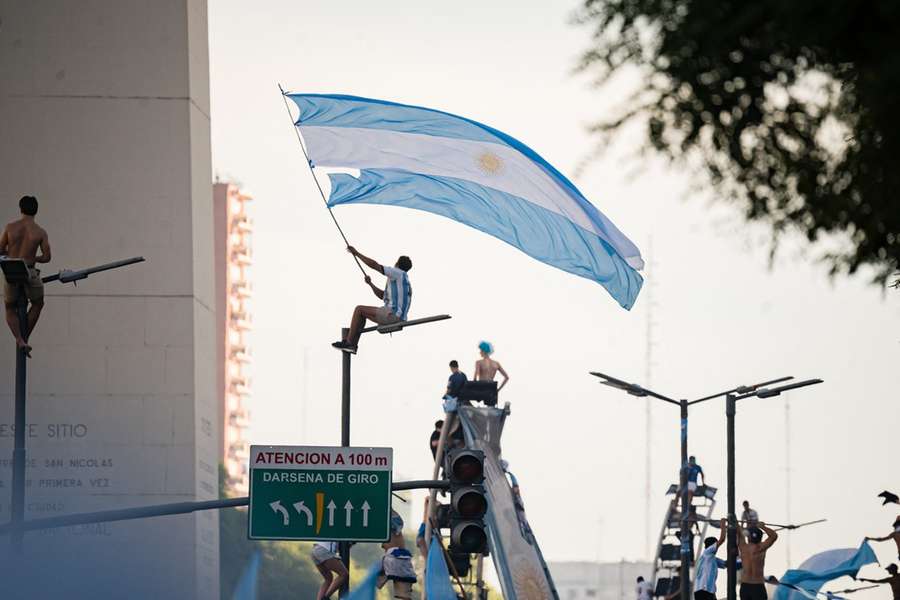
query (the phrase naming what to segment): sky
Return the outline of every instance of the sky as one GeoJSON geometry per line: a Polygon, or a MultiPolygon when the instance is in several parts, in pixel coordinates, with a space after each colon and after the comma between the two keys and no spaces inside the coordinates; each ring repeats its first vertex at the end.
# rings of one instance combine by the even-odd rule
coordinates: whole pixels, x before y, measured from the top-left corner
{"type": "MultiPolygon", "coordinates": [[[[638,154],[641,132],[633,127],[574,179],[583,193],[641,248],[647,264],[645,288],[632,311],[624,311],[599,285],[541,264],[494,238],[435,215],[395,207],[343,206],[334,211],[352,244],[377,260],[392,264],[401,253],[412,256],[415,300],[410,318],[449,312],[453,319],[387,336],[368,334],[353,362],[352,444],[394,447],[395,480],[427,477],[431,458],[426,446],[453,358],[471,375],[479,340],[489,339],[512,379],[500,398],[512,406],[502,449],[520,482],[530,521],[548,560],[638,560],[651,558],[666,505],[665,488],[678,477],[678,408],[650,403],[650,439],[645,435],[648,402],[600,385],[588,371],[600,371],[650,387],[667,396],[688,399],[776,377],[823,378],[826,383],[776,398],[743,400],[737,407],[737,493],[772,523],[829,520],[793,533],[769,552],[768,572],[779,574],[792,565],[823,549],[857,546],[865,535],[886,535],[899,507],[882,508],[875,494],[900,488],[896,465],[900,334],[900,293],[871,286],[866,275],[831,280],[814,252],[789,239],[771,261],[766,229],[745,224],[737,209],[712,193],[695,190],[699,176],[650,154],[638,154]],[[648,522],[645,465],[648,449],[651,467],[648,522]]],[[[217,177],[238,182],[254,197],[252,444],[338,445],[340,439],[340,355],[330,347],[357,303],[377,304],[343,246],[305,164],[277,85],[291,91],[352,94],[432,107],[485,122],[520,139],[570,177],[592,152],[589,124],[610,114],[627,90],[628,76],[599,91],[572,69],[589,42],[589,30],[570,23],[576,2],[511,1],[446,3],[401,1],[333,3],[217,0],[209,5],[213,167],[217,177]]],[[[716,400],[691,410],[689,447],[719,493],[716,516],[725,514],[725,403],[716,400]]],[[[874,546],[884,564],[895,557],[891,543],[874,546]]]]}

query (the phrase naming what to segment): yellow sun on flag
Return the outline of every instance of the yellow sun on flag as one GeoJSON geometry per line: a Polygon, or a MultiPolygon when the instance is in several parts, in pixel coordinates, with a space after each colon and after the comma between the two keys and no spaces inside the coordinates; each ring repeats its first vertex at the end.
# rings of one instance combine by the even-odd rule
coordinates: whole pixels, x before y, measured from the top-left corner
{"type": "Polygon", "coordinates": [[[487,175],[492,175],[496,174],[502,170],[504,165],[502,159],[495,154],[489,151],[484,151],[477,157],[477,165],[480,170],[487,175]]]}

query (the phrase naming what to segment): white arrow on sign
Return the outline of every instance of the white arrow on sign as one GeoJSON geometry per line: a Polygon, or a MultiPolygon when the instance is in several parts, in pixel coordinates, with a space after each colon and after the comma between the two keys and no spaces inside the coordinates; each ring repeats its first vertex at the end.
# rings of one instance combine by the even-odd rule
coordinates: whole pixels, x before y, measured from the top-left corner
{"type": "Polygon", "coordinates": [[[363,527],[368,527],[368,519],[369,511],[371,507],[367,501],[364,502],[361,508],[363,513],[363,527]]]}
{"type": "Polygon", "coordinates": [[[312,527],[313,521],[313,516],[311,510],[307,507],[305,505],[303,501],[299,501],[301,502],[294,503],[293,506],[298,513],[299,514],[305,514],[307,518],[308,526],[312,527]]]}
{"type": "Polygon", "coordinates": [[[334,512],[337,506],[331,499],[327,506],[328,512],[328,525],[333,528],[334,525],[334,512]]]}
{"type": "Polygon", "coordinates": [[[281,513],[283,517],[283,525],[288,527],[289,523],[289,514],[287,509],[282,505],[280,500],[276,500],[275,502],[270,503],[270,507],[277,513],[281,513]]]}
{"type": "Polygon", "coordinates": [[[353,506],[349,499],[344,506],[346,518],[345,519],[345,523],[346,527],[351,527],[351,513],[353,506]]]}

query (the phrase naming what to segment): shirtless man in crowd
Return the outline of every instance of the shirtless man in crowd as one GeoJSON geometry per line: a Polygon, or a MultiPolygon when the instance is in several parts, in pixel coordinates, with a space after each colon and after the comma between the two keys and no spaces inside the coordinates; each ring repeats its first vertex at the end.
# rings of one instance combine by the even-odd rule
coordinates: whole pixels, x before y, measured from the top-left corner
{"type": "Polygon", "coordinates": [[[492,344],[486,341],[481,341],[478,346],[481,357],[475,364],[474,381],[493,381],[498,371],[504,379],[497,389],[498,393],[507,384],[509,377],[499,362],[495,361],[490,357],[494,350],[492,344]]]}
{"type": "Polygon", "coordinates": [[[21,332],[16,308],[18,299],[19,287],[8,284],[4,279],[4,299],[7,323],[16,341],[17,347],[25,350],[26,355],[30,357],[31,347],[26,343],[37,322],[44,305],[44,289],[39,270],[35,268],[36,263],[48,263],[51,259],[51,251],[47,232],[34,221],[39,206],[34,196],[23,196],[19,202],[21,218],[6,225],[0,238],[0,255],[13,259],[21,259],[25,261],[29,276],[28,280],[24,285],[26,295],[31,305],[27,315],[27,330],[21,332]]]}
{"type": "Polygon", "coordinates": [[[740,596],[741,600],[767,600],[764,571],[765,567],[766,552],[775,542],[778,538],[778,534],[764,523],[759,522],[756,527],[748,528],[746,538],[744,529],[739,523],[737,527],[738,539],[738,549],[742,565],[743,573],[741,579],[740,596]],[[763,541],[763,531],[767,538],[763,541]]]}
{"type": "Polygon", "coordinates": [[[897,565],[892,563],[888,565],[885,569],[889,574],[888,578],[876,579],[858,578],[857,581],[878,584],[882,584],[886,583],[890,585],[893,597],[894,600],[900,600],[900,575],[898,575],[898,569],[897,565]]]}
{"type": "Polygon", "coordinates": [[[866,541],[874,541],[878,542],[892,540],[895,542],[898,552],[898,558],[900,558],[900,516],[898,516],[893,523],[893,531],[884,537],[866,537],[866,541]]]}

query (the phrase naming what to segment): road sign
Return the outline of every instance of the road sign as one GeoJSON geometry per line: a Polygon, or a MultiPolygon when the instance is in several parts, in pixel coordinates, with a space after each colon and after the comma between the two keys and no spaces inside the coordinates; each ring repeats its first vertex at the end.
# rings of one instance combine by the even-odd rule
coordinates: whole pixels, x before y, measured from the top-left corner
{"type": "Polygon", "coordinates": [[[392,469],[392,448],[284,446],[251,446],[250,461],[250,497],[248,534],[250,539],[355,541],[381,542],[389,539],[392,469]]]}

